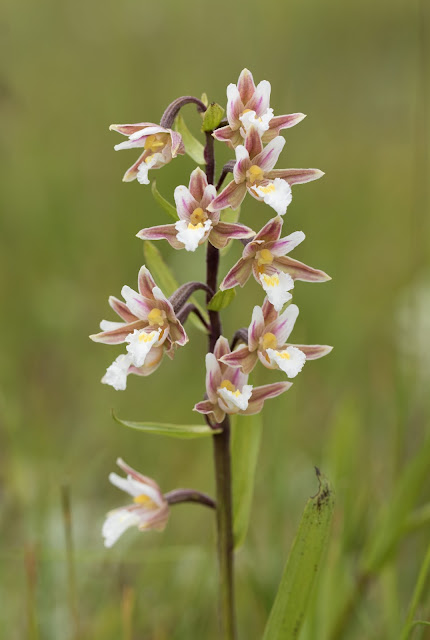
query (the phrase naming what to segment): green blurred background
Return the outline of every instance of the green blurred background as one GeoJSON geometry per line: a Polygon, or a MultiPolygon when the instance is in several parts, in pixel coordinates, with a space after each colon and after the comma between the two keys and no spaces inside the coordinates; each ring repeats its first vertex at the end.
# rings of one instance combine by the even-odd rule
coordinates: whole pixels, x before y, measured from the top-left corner
{"type": "MultiPolygon", "coordinates": [[[[207,95],[225,106],[225,89],[246,65],[257,80],[270,80],[275,114],[303,111],[307,120],[285,133],[287,141],[279,167],[317,167],[327,172],[323,180],[296,188],[285,222],[286,231],[303,230],[308,238],[293,256],[329,273],[334,280],[321,286],[298,283],[293,293],[301,311],[293,341],[335,344],[331,356],[308,364],[288,394],[267,403],[252,519],[247,542],[237,556],[238,619],[242,638],[260,638],[306,498],[317,491],[313,465],[320,467],[336,485],[337,506],[330,550],[315,602],[302,638],[317,640],[326,638],[358,571],[361,552],[408,461],[423,447],[428,421],[430,301],[428,195],[428,5],[414,0],[363,0],[359,3],[311,0],[226,2],[124,0],[120,2],[4,0],[0,60],[1,156],[0,282],[3,302],[0,383],[0,570],[1,574],[0,627],[6,640],[67,638],[172,640],[216,637],[216,564],[212,513],[192,505],[175,507],[165,534],[128,532],[111,551],[103,549],[100,529],[106,511],[127,501],[106,479],[118,455],[158,481],[165,491],[181,485],[213,492],[212,454],[210,441],[174,441],[128,431],[111,420],[111,407],[125,419],[199,423],[191,409],[204,391],[205,336],[189,326],[191,344],[146,379],[130,377],[126,393],[99,384],[102,374],[120,350],[88,341],[102,318],[114,319],[106,300],[126,283],[133,287],[143,259],[142,242],[134,237],[140,228],[169,221],[152,199],[150,188],[120,182],[124,171],[136,157],[135,151],[112,152],[121,137],[107,130],[111,122],[159,121],[166,104],[182,94],[207,95]],[[76,634],[68,588],[60,487],[65,484],[71,493],[80,634],[76,634]]],[[[368,589],[340,637],[396,639],[425,551],[430,529],[426,523],[404,537],[368,589]]],[[[175,252],[162,242],[157,244],[180,282],[203,277],[204,248],[193,254],[175,252]]],[[[252,282],[223,314],[226,335],[249,323],[251,308],[262,299],[259,288],[252,282]]],[[[186,156],[153,175],[162,194],[172,200],[175,185],[187,183],[194,163],[186,156]]],[[[257,229],[272,215],[267,207],[247,198],[241,220],[257,229]]],[[[241,250],[235,245],[222,262],[221,275],[235,262],[241,250]]],[[[198,132],[198,117],[191,105],[182,111],[191,128],[198,132]]],[[[414,502],[414,509],[430,500],[428,481],[414,502]]],[[[282,379],[280,373],[258,372],[258,383],[282,379]]],[[[218,143],[219,165],[230,156],[218,143]]],[[[430,615],[428,600],[421,617],[430,615]]]]}

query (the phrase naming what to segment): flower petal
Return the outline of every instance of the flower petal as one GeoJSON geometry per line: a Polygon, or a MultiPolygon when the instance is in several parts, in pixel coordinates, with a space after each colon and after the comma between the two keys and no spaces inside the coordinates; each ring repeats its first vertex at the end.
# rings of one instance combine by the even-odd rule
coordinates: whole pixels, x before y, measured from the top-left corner
{"type": "Polygon", "coordinates": [[[207,178],[205,174],[199,166],[190,174],[189,190],[190,194],[194,197],[197,202],[200,203],[203,197],[205,190],[208,185],[207,178]]]}
{"type": "Polygon", "coordinates": [[[329,354],[333,350],[333,346],[323,345],[303,345],[296,344],[292,345],[287,345],[297,348],[305,354],[307,360],[312,360],[317,359],[329,354]]]}
{"type": "Polygon", "coordinates": [[[281,169],[271,170],[266,173],[265,178],[272,180],[278,178],[286,180],[291,185],[305,183],[321,178],[325,173],[317,169],[309,168],[311,169],[281,169]]]}
{"type": "Polygon", "coordinates": [[[209,239],[212,245],[219,249],[224,248],[230,239],[236,239],[249,238],[254,235],[254,231],[244,225],[236,223],[219,222],[210,232],[209,239]]]}
{"type": "Polygon", "coordinates": [[[277,214],[281,216],[285,215],[288,206],[292,200],[292,194],[290,185],[284,180],[278,178],[273,181],[268,181],[259,185],[255,185],[251,187],[251,195],[257,194],[258,197],[275,210],[277,214]]]}
{"type": "Polygon", "coordinates": [[[139,169],[140,165],[144,162],[145,158],[149,155],[147,150],[145,150],[132,165],[128,168],[123,177],[123,182],[130,182],[136,179],[139,169]]]}
{"type": "Polygon", "coordinates": [[[169,130],[171,138],[171,154],[173,159],[178,155],[185,155],[185,147],[183,142],[182,137],[179,133],[173,130],[169,130]]]}
{"type": "Polygon", "coordinates": [[[213,404],[217,404],[218,401],[217,390],[220,385],[222,381],[221,369],[216,357],[213,353],[208,353],[205,360],[206,366],[206,391],[209,399],[213,404]]]}
{"type": "Polygon", "coordinates": [[[238,285],[243,287],[249,278],[251,274],[252,268],[252,261],[241,258],[230,270],[225,277],[220,285],[220,289],[223,290],[230,289],[238,285]]]}
{"type": "Polygon", "coordinates": [[[277,269],[289,273],[294,280],[298,280],[310,282],[325,282],[331,280],[331,277],[321,270],[315,269],[303,263],[293,259],[288,256],[277,257],[272,264],[277,269]]]}
{"type": "Polygon", "coordinates": [[[251,322],[248,329],[248,346],[250,351],[253,351],[257,349],[259,341],[263,334],[265,330],[265,321],[262,308],[258,306],[254,306],[251,322]]]}
{"type": "Polygon", "coordinates": [[[208,211],[214,212],[215,211],[219,211],[229,207],[236,209],[240,206],[245,196],[247,191],[245,182],[237,184],[233,180],[222,191],[211,203],[208,207],[208,211]]]}
{"type": "Polygon", "coordinates": [[[177,239],[177,232],[175,224],[169,224],[167,225],[161,225],[149,228],[143,229],[136,234],[138,238],[145,240],[156,240],[163,239],[167,240],[172,247],[176,249],[184,249],[184,244],[177,239]]]}
{"type": "Polygon", "coordinates": [[[292,295],[289,291],[293,288],[294,282],[290,275],[282,272],[280,273],[275,273],[272,275],[268,275],[264,273],[259,274],[259,280],[270,301],[278,312],[281,310],[285,303],[291,299],[292,295]]]}
{"type": "Polygon", "coordinates": [[[179,218],[188,222],[192,214],[195,209],[199,208],[199,203],[196,199],[190,192],[188,188],[183,185],[175,187],[174,196],[175,202],[179,218]]]}
{"type": "Polygon", "coordinates": [[[277,345],[284,345],[284,344],[293,330],[296,320],[299,314],[299,308],[294,304],[290,304],[284,312],[273,322],[266,326],[266,332],[274,334],[277,340],[277,345]]]}
{"type": "Polygon", "coordinates": [[[277,216],[269,220],[258,233],[255,237],[254,241],[262,240],[266,242],[271,242],[279,239],[281,234],[282,230],[283,221],[281,217],[277,216]]]}
{"type": "Polygon", "coordinates": [[[96,342],[107,344],[120,344],[125,342],[127,336],[134,331],[142,329],[145,323],[141,320],[135,320],[135,322],[123,324],[114,329],[103,331],[97,334],[89,335],[90,339],[96,342]]]}
{"type": "Polygon", "coordinates": [[[250,101],[253,96],[256,89],[252,74],[246,67],[241,73],[238,80],[237,87],[241,99],[244,105],[245,105],[250,101]]]}
{"type": "Polygon", "coordinates": [[[140,294],[144,297],[150,299],[154,298],[152,292],[156,284],[148,268],[144,265],[139,269],[138,280],[138,289],[140,294]]]}
{"type": "Polygon", "coordinates": [[[242,145],[238,145],[235,150],[236,160],[233,170],[234,181],[238,184],[242,183],[246,178],[246,172],[251,165],[249,153],[246,147],[242,145]]]}
{"type": "Polygon", "coordinates": [[[106,548],[110,548],[128,528],[138,525],[140,519],[138,514],[125,508],[121,508],[112,511],[108,513],[102,528],[102,535],[104,539],[104,544],[106,548]]]}
{"type": "Polygon", "coordinates": [[[176,222],[174,226],[177,233],[176,236],[177,240],[185,247],[186,251],[195,251],[200,244],[204,243],[208,236],[212,227],[212,222],[208,219],[203,224],[201,223],[194,225],[183,220],[176,222]]]}
{"type": "Polygon", "coordinates": [[[257,387],[254,388],[251,398],[248,404],[248,408],[242,412],[245,415],[252,415],[260,412],[263,407],[265,400],[278,396],[288,390],[293,384],[289,382],[279,382],[257,387]]]}
{"type": "Polygon", "coordinates": [[[130,310],[140,319],[146,321],[147,317],[151,310],[152,310],[153,306],[148,299],[140,295],[128,286],[126,285],[122,287],[121,293],[127,304],[130,310]]]}
{"type": "Polygon", "coordinates": [[[256,352],[250,352],[247,346],[242,346],[228,354],[225,355],[219,360],[224,364],[230,367],[236,368],[240,368],[244,374],[249,374],[253,369],[257,363],[258,357],[256,352]]]}
{"type": "Polygon", "coordinates": [[[231,149],[234,149],[235,147],[243,142],[243,140],[239,130],[233,130],[229,125],[224,127],[217,129],[212,133],[213,137],[219,141],[226,142],[231,149]]]}
{"type": "MultiPolygon", "coordinates": [[[[258,165],[264,172],[270,172],[274,167],[285,144],[285,140],[282,136],[278,136],[271,141],[263,150],[263,151],[254,158],[253,159],[254,164],[258,165]]],[[[269,179],[275,179],[267,173],[265,176],[269,179]]],[[[282,177],[281,175],[276,177],[282,177]]]]}
{"type": "MultiPolygon", "coordinates": [[[[203,194],[202,198],[200,202],[200,206],[203,210],[207,210],[208,207],[211,202],[216,198],[217,194],[216,187],[213,185],[207,185],[203,193],[203,194]]],[[[210,216],[212,221],[214,221],[214,216],[210,216]]]]}
{"type": "Polygon", "coordinates": [[[256,112],[257,116],[260,116],[266,112],[269,107],[270,103],[271,85],[267,80],[262,80],[257,86],[251,98],[246,104],[246,108],[256,112]]]}
{"type": "Polygon", "coordinates": [[[230,349],[228,341],[224,336],[220,336],[217,341],[214,348],[214,354],[217,360],[218,360],[225,355],[229,354],[230,353],[230,349]]]}
{"type": "Polygon", "coordinates": [[[232,83],[227,86],[227,118],[229,123],[232,128],[236,127],[239,122],[240,124],[239,118],[245,107],[241,99],[238,87],[232,83]]]}
{"type": "Polygon", "coordinates": [[[275,137],[279,135],[280,130],[286,129],[294,126],[300,122],[306,117],[305,114],[299,113],[293,113],[295,114],[290,114],[278,116],[274,116],[269,123],[269,129],[263,135],[263,142],[267,143],[275,137]]]}
{"type": "Polygon", "coordinates": [[[301,231],[297,231],[292,233],[288,236],[275,241],[269,245],[269,244],[265,247],[271,252],[273,256],[279,257],[284,255],[290,252],[302,242],[305,238],[305,234],[301,231]]]}
{"type": "Polygon", "coordinates": [[[260,134],[255,126],[251,126],[248,131],[246,135],[245,142],[245,147],[251,159],[261,153],[263,146],[261,139],[260,134]]]}
{"type": "Polygon", "coordinates": [[[127,136],[127,137],[147,127],[151,127],[158,126],[153,123],[143,122],[142,123],[130,124],[113,124],[109,126],[109,130],[117,131],[123,135],[127,136]]]}
{"type": "Polygon", "coordinates": [[[134,322],[137,318],[130,311],[125,303],[113,296],[110,296],[108,302],[111,307],[121,318],[127,322],[134,322]]]}

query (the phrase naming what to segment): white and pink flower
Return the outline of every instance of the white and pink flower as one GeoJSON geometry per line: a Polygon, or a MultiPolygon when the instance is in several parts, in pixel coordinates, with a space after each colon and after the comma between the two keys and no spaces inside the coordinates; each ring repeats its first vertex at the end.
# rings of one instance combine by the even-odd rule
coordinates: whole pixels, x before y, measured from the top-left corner
{"type": "Polygon", "coordinates": [[[277,311],[281,311],[282,305],[292,297],[289,291],[293,288],[295,279],[310,282],[323,282],[332,279],[327,274],[320,270],[315,269],[285,255],[290,252],[304,240],[305,236],[303,232],[297,231],[281,239],[282,225],[282,220],[279,216],[270,220],[251,241],[244,248],[241,258],[229,271],[220,285],[221,290],[229,289],[239,285],[243,287],[252,273],[257,282],[261,285],[277,311]]]}
{"type": "Polygon", "coordinates": [[[222,359],[231,353],[228,341],[222,335],[217,341],[214,352],[206,354],[206,389],[207,399],[195,404],[194,411],[207,415],[212,424],[221,424],[227,414],[253,415],[260,412],[266,399],[276,397],[290,388],[292,383],[286,382],[281,382],[255,387],[248,384],[248,375],[244,373],[238,368],[229,367],[222,359]]]}
{"type": "Polygon", "coordinates": [[[173,224],[161,225],[141,230],[136,237],[146,240],[166,239],[174,249],[184,249],[188,251],[194,251],[207,240],[218,249],[224,248],[231,239],[251,238],[254,234],[253,230],[246,226],[238,223],[229,223],[220,220],[220,212],[209,210],[209,205],[216,197],[216,191],[215,186],[209,185],[205,174],[200,168],[196,168],[191,174],[188,188],[183,185],[176,187],[174,195],[179,221],[173,224]]]}
{"type": "Polygon", "coordinates": [[[230,367],[238,368],[245,374],[249,374],[255,366],[258,360],[266,367],[270,369],[280,369],[290,378],[295,377],[302,369],[306,361],[320,358],[331,352],[332,347],[325,345],[311,345],[291,344],[287,342],[299,313],[298,307],[294,304],[289,305],[282,315],[278,313],[266,297],[262,307],[254,306],[251,323],[248,329],[248,341],[246,345],[241,345],[232,352],[221,357],[220,361],[230,367]]]}
{"type": "Polygon", "coordinates": [[[228,125],[214,131],[213,136],[218,140],[227,143],[232,149],[241,144],[251,126],[256,127],[264,143],[268,142],[279,135],[280,130],[288,128],[298,124],[306,115],[299,113],[278,116],[274,116],[273,109],[270,108],[270,100],[271,86],[269,82],[263,79],[256,87],[252,75],[248,69],[244,69],[240,74],[237,85],[231,83],[227,88],[227,115],[228,125]]]}
{"type": "Polygon", "coordinates": [[[128,528],[135,526],[141,531],[146,531],[152,529],[159,531],[164,530],[169,517],[169,506],[156,482],[150,478],[143,475],[136,471],[119,458],[116,463],[127,475],[126,479],[114,473],[109,474],[109,481],[115,486],[133,497],[133,504],[113,510],[108,513],[102,528],[102,532],[105,547],[110,548],[128,528]]]}
{"type": "Polygon", "coordinates": [[[110,126],[110,130],[114,130],[128,137],[128,140],[118,144],[113,147],[117,150],[140,148],[144,148],[143,152],[135,163],[124,174],[123,181],[128,182],[132,181],[137,178],[138,182],[142,184],[149,184],[148,171],[151,169],[158,169],[168,163],[178,155],[183,155],[185,150],[181,135],[171,129],[167,129],[156,124],[146,122],[134,124],[114,124],[110,126]]]}
{"type": "Polygon", "coordinates": [[[156,284],[147,268],[143,265],[139,271],[138,282],[138,293],[126,285],[121,289],[124,302],[112,296],[109,299],[109,304],[122,319],[122,323],[103,320],[100,325],[102,332],[89,336],[93,341],[108,344],[118,344],[127,343],[127,353],[119,356],[107,370],[102,382],[112,386],[118,390],[125,390],[127,377],[131,373],[146,376],[154,372],[160,364],[164,351],[172,358],[174,354],[175,346],[184,346],[188,341],[188,337],[171,304],[156,284]]]}

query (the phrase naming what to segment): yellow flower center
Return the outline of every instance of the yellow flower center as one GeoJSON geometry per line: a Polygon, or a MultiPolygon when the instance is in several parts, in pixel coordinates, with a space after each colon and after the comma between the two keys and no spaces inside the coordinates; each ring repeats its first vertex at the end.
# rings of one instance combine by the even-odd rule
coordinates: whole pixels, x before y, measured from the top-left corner
{"type": "Polygon", "coordinates": [[[251,109],[245,109],[242,113],[242,115],[247,114],[245,113],[251,112],[251,109]]]}
{"type": "Polygon", "coordinates": [[[145,150],[149,150],[150,152],[155,153],[163,148],[166,144],[166,134],[155,134],[148,136],[145,140],[144,146],[145,150]]]}
{"type": "Polygon", "coordinates": [[[190,230],[194,230],[198,229],[203,228],[203,224],[200,222],[196,224],[192,224],[191,221],[188,225],[188,229],[190,230]]]}
{"type": "Polygon", "coordinates": [[[259,266],[271,264],[272,263],[274,258],[272,253],[267,249],[262,249],[262,250],[258,252],[256,257],[257,257],[258,264],[259,266]]]}
{"type": "Polygon", "coordinates": [[[273,276],[268,276],[264,273],[263,278],[266,285],[272,287],[279,286],[280,283],[278,274],[274,274],[273,276]]]}
{"type": "Polygon", "coordinates": [[[275,191],[275,185],[272,183],[271,183],[264,187],[259,187],[260,191],[266,194],[275,191]]]}
{"type": "Polygon", "coordinates": [[[194,210],[190,217],[190,223],[194,225],[199,225],[197,224],[202,223],[207,220],[207,216],[201,207],[199,207],[195,209],[194,210]]]}
{"type": "Polygon", "coordinates": [[[224,388],[230,391],[237,397],[239,397],[241,395],[239,390],[236,390],[235,386],[233,385],[231,381],[227,380],[223,380],[220,386],[220,388],[224,388]]]}
{"type": "Polygon", "coordinates": [[[140,495],[134,497],[133,500],[134,503],[144,506],[148,509],[152,510],[158,508],[158,507],[154,501],[148,496],[144,494],[140,494],[140,495]]]}
{"type": "Polygon", "coordinates": [[[264,178],[264,171],[257,165],[252,165],[248,170],[246,173],[246,177],[251,184],[254,184],[263,180],[264,178]]]}
{"type": "Polygon", "coordinates": [[[277,341],[276,337],[273,333],[267,332],[262,338],[262,346],[264,350],[269,349],[267,348],[276,349],[277,345],[277,341]]]}
{"type": "Polygon", "coordinates": [[[164,311],[157,308],[154,308],[149,312],[148,317],[148,321],[150,325],[157,325],[161,326],[165,324],[166,314],[164,311]]]}
{"type": "Polygon", "coordinates": [[[148,342],[152,340],[157,333],[158,332],[153,331],[149,333],[143,332],[139,335],[139,339],[138,337],[139,342],[148,342]]]}
{"type": "Polygon", "coordinates": [[[290,355],[287,351],[284,351],[279,354],[282,359],[284,359],[289,360],[291,356],[290,355]]]}

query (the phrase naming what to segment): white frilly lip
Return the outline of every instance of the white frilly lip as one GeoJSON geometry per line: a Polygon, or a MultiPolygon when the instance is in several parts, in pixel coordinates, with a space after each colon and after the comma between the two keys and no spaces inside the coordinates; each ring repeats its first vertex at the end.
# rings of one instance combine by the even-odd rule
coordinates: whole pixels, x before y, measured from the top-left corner
{"type": "Polygon", "coordinates": [[[247,409],[249,400],[251,398],[253,386],[251,385],[244,385],[241,392],[238,390],[234,392],[224,387],[218,388],[217,392],[222,399],[229,410],[236,413],[239,409],[243,411],[247,409]]]}
{"type": "Polygon", "coordinates": [[[280,178],[276,178],[268,184],[261,186],[254,186],[253,189],[258,196],[262,198],[264,202],[274,209],[278,215],[282,216],[285,215],[288,206],[292,200],[292,192],[291,187],[288,182],[280,178]]]}
{"type": "Polygon", "coordinates": [[[150,183],[148,176],[149,170],[158,162],[163,163],[163,155],[160,153],[155,153],[147,158],[145,161],[140,164],[138,168],[138,172],[136,177],[138,182],[146,185],[150,183]]]}
{"type": "Polygon", "coordinates": [[[121,354],[108,368],[101,381],[103,384],[107,384],[111,386],[116,390],[126,390],[127,378],[129,368],[132,364],[132,360],[129,354],[121,354]]]}
{"type": "Polygon", "coordinates": [[[243,127],[243,131],[241,131],[241,135],[244,137],[251,127],[253,125],[261,137],[269,128],[269,124],[274,115],[274,112],[272,108],[268,108],[265,113],[258,117],[257,118],[256,112],[251,110],[246,112],[242,114],[239,118],[242,123],[243,127]]]}
{"type": "Polygon", "coordinates": [[[266,351],[269,358],[270,358],[271,364],[276,364],[278,368],[285,372],[288,377],[291,378],[295,377],[302,369],[306,361],[306,356],[302,351],[295,347],[289,346],[286,350],[280,351],[268,348],[266,351]],[[285,357],[286,353],[289,357],[285,357]]]}
{"type": "Polygon", "coordinates": [[[288,273],[279,272],[272,275],[268,275],[263,273],[259,276],[261,284],[268,297],[269,301],[274,307],[276,311],[280,312],[284,304],[292,298],[292,294],[288,291],[294,287],[294,282],[292,278],[288,273]]]}
{"type": "Polygon", "coordinates": [[[106,548],[110,548],[128,528],[139,525],[141,518],[136,512],[127,510],[126,507],[109,512],[103,524],[102,531],[102,535],[104,539],[104,545],[106,548]]]}
{"type": "Polygon", "coordinates": [[[158,343],[161,332],[161,328],[156,331],[134,330],[135,331],[126,337],[126,342],[129,343],[126,348],[132,360],[132,362],[136,367],[140,367],[144,365],[146,358],[152,347],[158,343]]]}
{"type": "Polygon", "coordinates": [[[195,251],[203,239],[211,229],[212,224],[211,220],[207,220],[203,223],[199,223],[198,225],[193,225],[184,220],[180,220],[175,223],[175,227],[178,232],[176,235],[178,241],[182,242],[185,246],[186,251],[195,251]]]}

